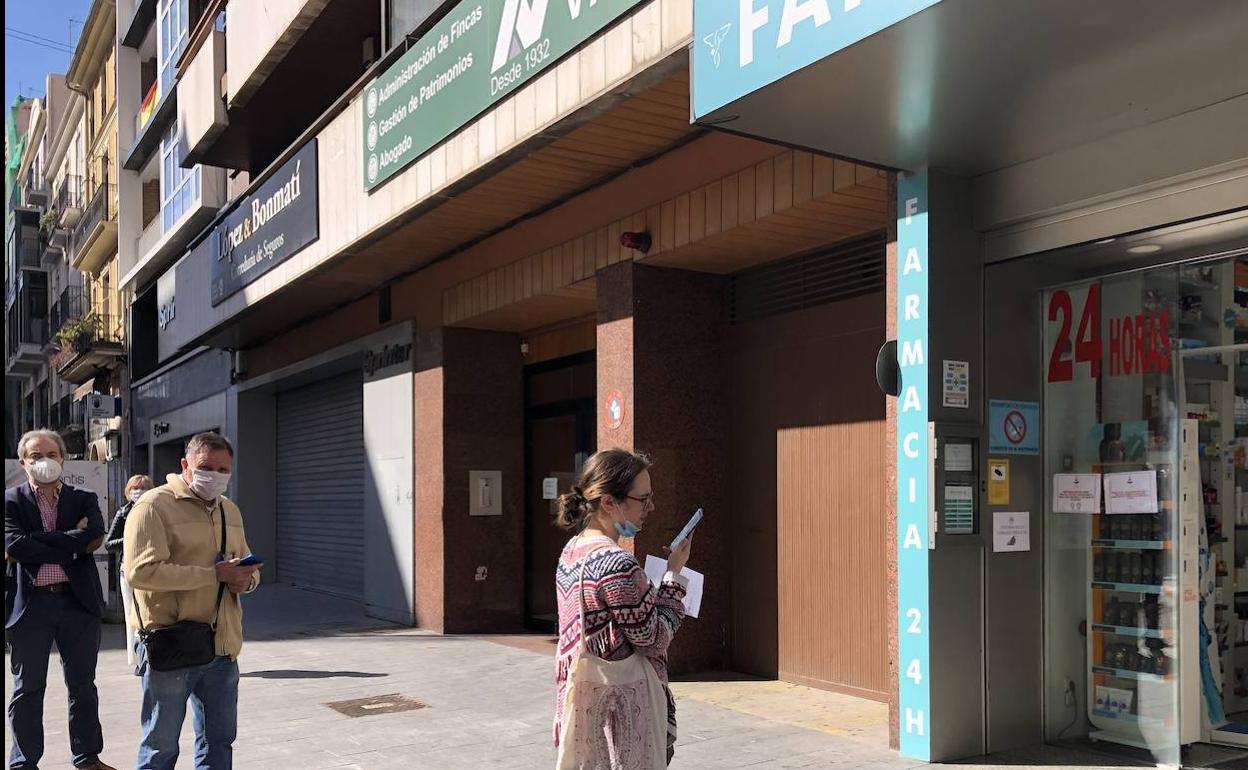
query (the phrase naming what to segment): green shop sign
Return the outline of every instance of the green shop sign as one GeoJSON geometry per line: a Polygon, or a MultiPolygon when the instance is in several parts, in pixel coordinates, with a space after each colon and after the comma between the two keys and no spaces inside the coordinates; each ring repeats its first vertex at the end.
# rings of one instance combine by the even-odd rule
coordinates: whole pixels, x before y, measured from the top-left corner
{"type": "Polygon", "coordinates": [[[364,91],[363,129],[365,190],[373,190],[495,103],[507,97],[536,74],[548,68],[642,0],[466,0],[460,3],[364,91]]]}

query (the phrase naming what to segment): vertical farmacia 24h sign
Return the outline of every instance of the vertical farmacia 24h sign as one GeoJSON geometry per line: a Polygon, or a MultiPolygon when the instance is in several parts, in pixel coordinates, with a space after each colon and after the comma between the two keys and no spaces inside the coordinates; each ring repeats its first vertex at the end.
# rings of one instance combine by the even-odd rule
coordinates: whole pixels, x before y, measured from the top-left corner
{"type": "Polygon", "coordinates": [[[484,111],[616,20],[642,0],[466,0],[456,6],[397,61],[365,89],[362,129],[365,189],[371,191],[484,111]]]}

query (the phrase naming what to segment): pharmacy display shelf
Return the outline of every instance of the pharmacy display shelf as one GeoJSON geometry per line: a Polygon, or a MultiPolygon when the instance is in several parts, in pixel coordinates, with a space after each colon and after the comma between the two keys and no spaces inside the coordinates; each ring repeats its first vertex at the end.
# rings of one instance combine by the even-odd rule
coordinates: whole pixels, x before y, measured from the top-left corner
{"type": "Polygon", "coordinates": [[[1130,626],[1123,626],[1103,624],[1093,624],[1093,630],[1097,632],[1126,636],[1167,640],[1173,635],[1163,630],[1130,626]]]}
{"type": "Polygon", "coordinates": [[[1098,547],[1117,549],[1160,550],[1170,550],[1172,541],[1166,540],[1159,541],[1149,540],[1108,539],[1099,538],[1092,540],[1092,545],[1098,547]]]}
{"type": "Polygon", "coordinates": [[[1091,584],[1092,589],[1104,591],[1113,591],[1156,594],[1162,593],[1163,585],[1124,583],[1117,583],[1097,581],[1091,584]]]}
{"type": "Polygon", "coordinates": [[[1128,669],[1123,669],[1100,665],[1094,665],[1092,669],[1094,673],[1100,674],[1120,679],[1124,679],[1162,683],[1175,681],[1173,675],[1162,675],[1149,672],[1141,672],[1128,669]]]}

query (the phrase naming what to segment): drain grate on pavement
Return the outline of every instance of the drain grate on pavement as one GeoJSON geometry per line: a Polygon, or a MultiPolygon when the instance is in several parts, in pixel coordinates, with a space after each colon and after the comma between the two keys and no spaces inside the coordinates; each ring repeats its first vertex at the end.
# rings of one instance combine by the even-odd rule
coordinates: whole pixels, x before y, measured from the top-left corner
{"type": "Polygon", "coordinates": [[[398,694],[388,694],[359,699],[333,702],[323,704],[330,708],[352,718],[409,711],[427,708],[427,704],[398,694]]]}

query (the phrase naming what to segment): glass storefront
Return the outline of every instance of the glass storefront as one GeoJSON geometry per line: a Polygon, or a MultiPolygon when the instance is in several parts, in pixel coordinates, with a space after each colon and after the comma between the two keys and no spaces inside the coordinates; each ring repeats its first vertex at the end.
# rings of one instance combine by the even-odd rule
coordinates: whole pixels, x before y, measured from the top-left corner
{"type": "MultiPolygon", "coordinates": [[[[1248,249],[1200,247],[1199,228],[1184,227],[1177,239],[1134,237],[1115,246],[1113,239],[1061,255],[1061,276],[1096,274],[1092,253],[1116,253],[1131,261],[1165,249],[1180,255],[1166,264],[1120,271],[1055,285],[1042,292],[1045,516],[1046,689],[1050,741],[1090,741],[1147,752],[1156,763],[1179,766],[1187,746],[1200,743],[1248,745],[1248,255],[1248,249]]],[[[1226,227],[1208,234],[1226,236],[1226,227]]]]}

